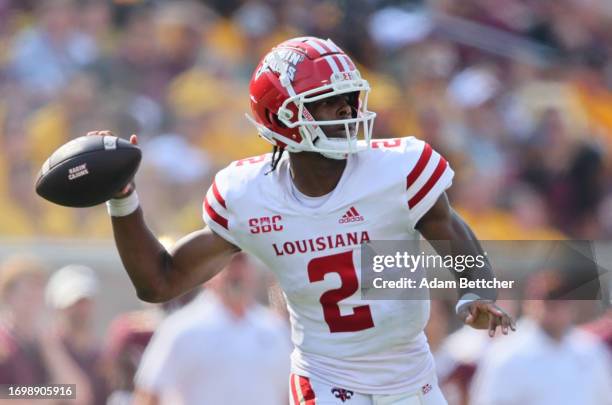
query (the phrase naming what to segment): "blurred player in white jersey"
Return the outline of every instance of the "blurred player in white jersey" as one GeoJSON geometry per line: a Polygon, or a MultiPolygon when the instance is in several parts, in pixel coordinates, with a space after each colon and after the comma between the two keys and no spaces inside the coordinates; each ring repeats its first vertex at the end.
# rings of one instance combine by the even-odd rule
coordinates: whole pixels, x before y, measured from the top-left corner
{"type": "Polygon", "coordinates": [[[510,338],[494,342],[481,359],[471,387],[471,405],[517,405],[522,404],[553,405],[612,405],[612,359],[606,347],[594,336],[574,326],[580,309],[580,301],[560,299],[558,292],[572,282],[551,271],[542,271],[530,277],[527,288],[530,299],[523,301],[523,317],[519,320],[520,330],[510,338]],[[499,389],[502,382],[505,390],[499,389]]]}
{"type": "MultiPolygon", "coordinates": [[[[351,59],[331,41],[312,37],[301,37],[282,42],[267,54],[256,69],[250,82],[251,119],[261,136],[274,145],[274,153],[235,161],[218,173],[203,202],[204,219],[212,232],[203,229],[186,236],[167,252],[147,228],[133,185],[108,202],[116,243],[126,269],[142,299],[157,302],[171,298],[213,277],[236,251],[244,250],[256,256],[275,272],[287,300],[295,349],[292,356],[291,401],[295,404],[418,404],[446,404],[435,381],[434,364],[423,330],[429,315],[429,301],[365,301],[360,299],[359,245],[368,240],[414,240],[422,236],[431,241],[440,240],[462,245],[462,254],[482,255],[482,249],[469,227],[450,207],[445,191],[452,183],[453,172],[446,160],[427,144],[414,138],[370,140],[375,114],[367,109],[369,85],[361,76],[351,59]]],[[[494,297],[463,290],[458,312],[466,323],[494,334],[498,325],[504,334],[514,325],[510,317],[494,304],[494,297]]],[[[492,272],[487,266],[478,277],[492,279],[492,272]]],[[[456,254],[456,250],[435,247],[440,254],[456,254]]],[[[476,277],[475,271],[456,273],[457,277],[476,277]]],[[[106,134],[102,130],[91,135],[106,134]]]]}

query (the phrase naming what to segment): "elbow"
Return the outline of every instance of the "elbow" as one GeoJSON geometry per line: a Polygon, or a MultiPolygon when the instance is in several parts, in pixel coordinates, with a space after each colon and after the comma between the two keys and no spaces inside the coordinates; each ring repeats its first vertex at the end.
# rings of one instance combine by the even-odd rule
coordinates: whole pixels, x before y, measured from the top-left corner
{"type": "Polygon", "coordinates": [[[172,297],[168,297],[166,293],[165,295],[162,290],[151,288],[140,288],[136,291],[139,299],[145,302],[158,304],[163,303],[169,301],[172,297]]]}
{"type": "Polygon", "coordinates": [[[169,264],[170,258],[167,252],[164,249],[161,253],[161,257],[163,265],[161,269],[156,272],[160,277],[149,277],[148,281],[139,283],[134,282],[134,286],[136,287],[136,292],[139,299],[145,302],[158,304],[166,302],[172,299],[174,297],[170,294],[171,286],[165,278],[161,276],[167,273],[165,269],[169,268],[169,264]]]}

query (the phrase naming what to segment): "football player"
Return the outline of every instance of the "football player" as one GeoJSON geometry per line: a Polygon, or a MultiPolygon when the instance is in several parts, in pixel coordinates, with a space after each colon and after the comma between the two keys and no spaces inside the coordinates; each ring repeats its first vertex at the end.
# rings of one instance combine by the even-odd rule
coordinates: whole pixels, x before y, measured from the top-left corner
{"type": "MultiPolygon", "coordinates": [[[[413,137],[371,141],[374,113],[366,108],[370,88],[348,56],[331,41],[308,36],[286,40],[271,50],[261,61],[250,80],[251,119],[260,135],[274,146],[273,153],[233,162],[217,174],[203,201],[203,217],[208,227],[183,237],[171,250],[166,250],[146,226],[133,184],[108,203],[116,244],[125,267],[141,299],[153,302],[168,300],[212,278],[240,249],[256,256],[276,273],[288,304],[294,346],[290,387],[292,404],[339,404],[349,400],[351,404],[446,404],[436,382],[433,361],[423,330],[429,315],[429,300],[362,300],[359,293],[360,244],[373,240],[415,240],[422,236],[431,241],[449,241],[435,246],[440,254],[457,254],[452,245],[457,242],[464,254],[480,255],[483,251],[471,230],[450,206],[445,191],[451,184],[453,172],[446,160],[424,142],[413,137]],[[358,131],[363,132],[363,140],[358,140],[358,131]]],[[[499,326],[504,334],[514,327],[513,320],[494,303],[495,296],[464,290],[457,311],[465,323],[493,334],[499,326]]],[[[478,277],[493,279],[488,264],[478,277]]],[[[474,277],[475,272],[466,271],[456,277],[474,277]]]]}

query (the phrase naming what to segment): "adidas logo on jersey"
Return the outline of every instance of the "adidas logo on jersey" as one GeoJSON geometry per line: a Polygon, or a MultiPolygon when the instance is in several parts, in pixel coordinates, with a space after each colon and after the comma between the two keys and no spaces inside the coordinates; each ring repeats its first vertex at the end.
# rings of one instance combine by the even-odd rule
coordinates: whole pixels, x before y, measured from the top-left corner
{"type": "Polygon", "coordinates": [[[359,214],[355,208],[356,207],[352,207],[337,221],[341,224],[364,221],[364,217],[359,214]]]}

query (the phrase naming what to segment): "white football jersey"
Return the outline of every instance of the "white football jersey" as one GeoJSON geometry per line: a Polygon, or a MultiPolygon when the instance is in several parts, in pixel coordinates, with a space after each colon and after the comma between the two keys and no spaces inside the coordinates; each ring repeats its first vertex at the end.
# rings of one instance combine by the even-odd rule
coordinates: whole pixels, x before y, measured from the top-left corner
{"type": "Polygon", "coordinates": [[[395,394],[418,389],[431,380],[434,370],[433,360],[423,331],[429,316],[429,302],[421,300],[362,300],[360,293],[360,243],[370,240],[411,240],[420,238],[414,226],[451,184],[454,173],[445,160],[426,143],[413,137],[372,141],[372,148],[348,156],[346,167],[338,184],[329,195],[317,198],[303,196],[295,189],[290,176],[288,156],[284,156],[275,171],[268,173],[271,154],[236,161],[218,173],[204,200],[204,220],[214,232],[245,251],[257,257],[275,272],[285,295],[291,320],[294,349],[291,372],[332,385],[368,394],[395,394]]]}

